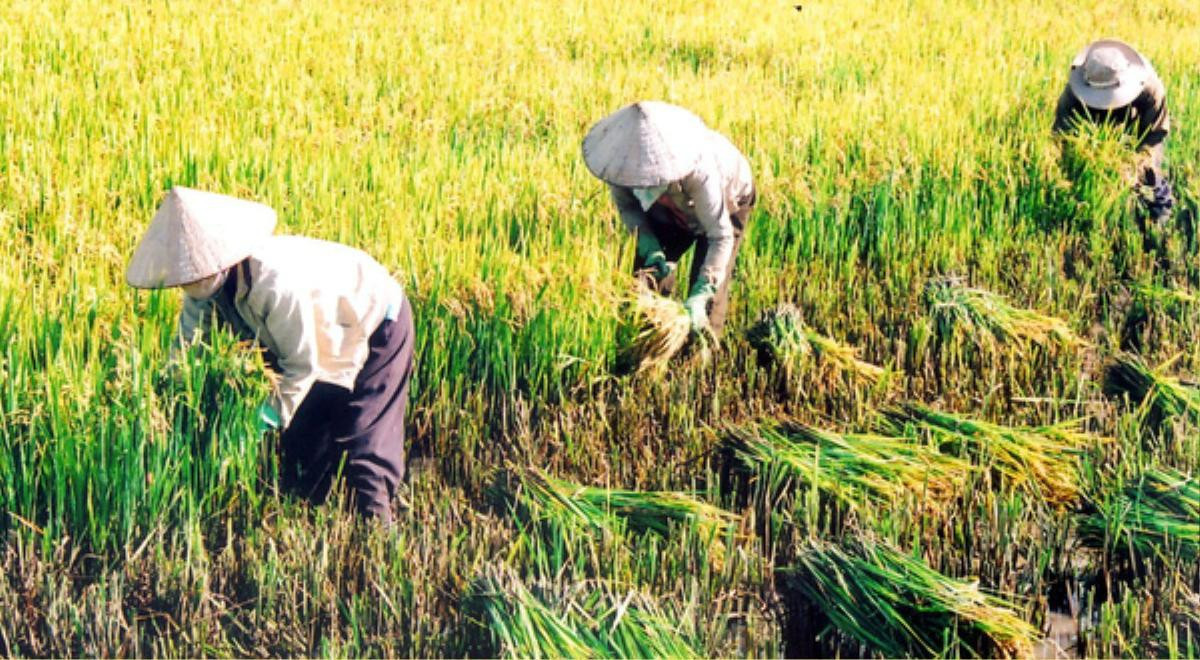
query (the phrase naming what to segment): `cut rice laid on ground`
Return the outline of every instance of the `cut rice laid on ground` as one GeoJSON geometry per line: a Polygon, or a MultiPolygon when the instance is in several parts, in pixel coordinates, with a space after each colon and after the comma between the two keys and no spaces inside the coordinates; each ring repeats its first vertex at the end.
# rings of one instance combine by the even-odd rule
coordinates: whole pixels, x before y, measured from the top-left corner
{"type": "Polygon", "coordinates": [[[794,565],[782,571],[788,583],[826,616],[836,631],[858,642],[869,652],[888,657],[939,657],[961,655],[1028,657],[1039,634],[1036,628],[1021,618],[1012,603],[982,591],[976,582],[953,578],[937,572],[920,559],[866,539],[851,540],[842,545],[814,539],[802,541],[794,565]]]}
{"type": "Polygon", "coordinates": [[[1093,503],[1096,510],[1080,517],[1078,534],[1088,544],[1148,559],[1171,558],[1172,551],[1189,560],[1200,559],[1200,477],[1186,474],[1170,468],[1155,468],[1144,471],[1138,479],[1116,492],[1093,503]]]}
{"type": "Polygon", "coordinates": [[[1082,347],[1088,343],[1076,335],[1066,321],[1031,310],[1015,307],[1001,295],[979,288],[970,287],[959,277],[943,277],[928,281],[923,296],[933,318],[938,336],[942,341],[965,340],[982,348],[995,349],[1007,343],[1020,346],[1035,345],[1054,345],[1066,348],[1082,347]]]}
{"type": "Polygon", "coordinates": [[[806,361],[815,355],[825,368],[854,375],[872,383],[877,382],[885,372],[883,368],[860,359],[856,349],[817,332],[805,324],[802,312],[792,304],[783,304],[765,311],[747,333],[747,339],[759,353],[760,357],[777,365],[790,377],[806,361]]]}
{"type": "Polygon", "coordinates": [[[767,422],[758,424],[728,425],[724,428],[728,448],[745,469],[757,475],[773,488],[789,486],[798,491],[815,488],[823,494],[853,507],[871,503],[895,503],[911,496],[934,502],[943,502],[957,495],[972,468],[968,462],[939,452],[935,447],[913,443],[910,439],[868,434],[840,433],[818,429],[804,424],[767,422]]]}
{"type": "Polygon", "coordinates": [[[1074,422],[1036,427],[1010,427],[942,412],[917,404],[908,404],[887,411],[880,422],[883,428],[894,433],[913,433],[927,437],[945,451],[970,457],[978,466],[991,468],[1009,486],[1025,490],[1033,496],[1035,501],[1042,500],[1055,505],[1065,505],[1078,499],[1080,492],[1079,457],[1087,446],[1101,440],[1079,430],[1079,424],[1074,422]]]}
{"type": "Polygon", "coordinates": [[[580,584],[562,588],[531,588],[509,569],[494,569],[474,585],[474,594],[499,656],[511,658],[696,658],[705,656],[702,642],[683,628],[682,617],[664,611],[655,600],[638,591],[612,592],[601,584],[580,584]]]}

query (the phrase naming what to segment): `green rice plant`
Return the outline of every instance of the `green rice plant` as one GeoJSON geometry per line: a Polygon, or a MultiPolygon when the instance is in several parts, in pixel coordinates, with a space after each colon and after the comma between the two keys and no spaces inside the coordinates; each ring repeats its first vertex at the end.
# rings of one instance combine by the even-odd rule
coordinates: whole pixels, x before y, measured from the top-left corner
{"type": "Polygon", "coordinates": [[[1094,510],[1079,517],[1079,537],[1089,545],[1144,558],[1169,561],[1176,555],[1187,561],[1200,560],[1200,478],[1168,467],[1147,468],[1131,483],[1113,493],[1101,496],[1091,503],[1094,510]]]}
{"type": "Polygon", "coordinates": [[[747,332],[747,339],[762,357],[780,366],[790,378],[803,363],[815,355],[824,367],[832,371],[852,374],[871,383],[877,382],[885,372],[883,368],[859,359],[855,348],[818,333],[804,323],[802,312],[793,305],[785,303],[763,312],[757,321],[747,332]]]}
{"type": "Polygon", "coordinates": [[[1125,294],[1129,297],[1128,309],[1121,323],[1121,346],[1149,349],[1173,345],[1185,345],[1192,340],[1190,317],[1195,308],[1196,297],[1190,290],[1164,286],[1153,282],[1135,283],[1128,288],[1118,287],[1114,289],[1115,299],[1120,300],[1125,294]]]}
{"type": "Polygon", "coordinates": [[[956,277],[943,277],[930,280],[925,287],[924,298],[934,322],[937,335],[942,342],[949,343],[964,340],[982,349],[994,351],[1006,344],[1021,348],[1033,344],[1045,346],[1051,345],[1067,348],[1083,347],[1088,343],[1076,335],[1066,321],[1031,310],[1015,307],[1002,296],[983,289],[968,286],[963,279],[956,277]]]}
{"type": "Polygon", "coordinates": [[[1165,372],[1175,360],[1173,359],[1155,368],[1149,367],[1141,357],[1130,353],[1120,353],[1113,358],[1105,372],[1104,389],[1108,394],[1116,396],[1128,396],[1130,401],[1138,405],[1145,420],[1153,426],[1178,418],[1185,418],[1192,421],[1200,420],[1200,388],[1177,377],[1168,376],[1165,372]]]}
{"type": "Polygon", "coordinates": [[[801,540],[794,564],[780,571],[794,588],[829,619],[833,629],[863,645],[869,652],[886,657],[940,657],[950,655],[1027,657],[1032,651],[1032,644],[1039,636],[1038,630],[1019,615],[1013,602],[985,593],[976,582],[953,578],[937,572],[922,560],[865,538],[839,544],[813,539],[801,540]]]}
{"type": "Polygon", "coordinates": [[[756,424],[727,425],[723,428],[727,447],[744,468],[765,478],[768,483],[780,486],[791,484],[797,489],[813,489],[850,507],[900,502],[911,496],[930,503],[945,502],[959,493],[971,468],[966,461],[938,452],[934,447],[917,443],[908,438],[868,434],[833,432],[798,423],[765,422],[756,424]]]}
{"type": "Polygon", "coordinates": [[[886,411],[881,419],[881,427],[892,432],[914,433],[928,438],[943,450],[970,457],[974,463],[997,474],[1006,486],[1024,490],[1034,497],[1056,506],[1064,506],[1079,499],[1081,486],[1078,464],[1080,457],[1090,444],[1101,440],[1080,430],[1078,421],[1034,427],[1020,427],[1006,426],[935,410],[919,404],[910,403],[886,411]]]}
{"type": "Polygon", "coordinates": [[[684,630],[681,618],[665,610],[653,599],[638,591],[613,592],[601,584],[584,584],[565,589],[543,588],[531,589],[510,570],[493,569],[473,587],[473,596],[480,604],[490,632],[502,657],[531,658],[696,658],[704,656],[702,641],[691,631],[684,630]]]}
{"type": "Polygon", "coordinates": [[[1131,286],[1133,296],[1131,313],[1138,312],[1145,314],[1155,311],[1160,311],[1176,317],[1181,311],[1195,304],[1198,300],[1195,294],[1186,289],[1164,286],[1152,283],[1138,283],[1131,286]]]}

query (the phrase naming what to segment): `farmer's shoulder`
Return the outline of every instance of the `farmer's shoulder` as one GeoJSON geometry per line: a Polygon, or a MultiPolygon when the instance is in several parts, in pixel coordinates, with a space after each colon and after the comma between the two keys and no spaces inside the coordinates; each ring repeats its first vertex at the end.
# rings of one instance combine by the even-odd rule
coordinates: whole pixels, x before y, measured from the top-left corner
{"type": "Polygon", "coordinates": [[[328,276],[331,272],[361,261],[374,261],[366,253],[356,248],[336,242],[301,236],[272,236],[254,250],[251,256],[252,264],[263,276],[317,278],[328,276]]]}

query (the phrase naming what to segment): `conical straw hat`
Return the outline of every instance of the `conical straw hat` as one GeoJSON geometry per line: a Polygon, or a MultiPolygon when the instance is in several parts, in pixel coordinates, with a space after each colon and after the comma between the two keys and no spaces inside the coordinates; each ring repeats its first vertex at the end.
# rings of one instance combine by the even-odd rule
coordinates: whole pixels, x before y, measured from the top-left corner
{"type": "Polygon", "coordinates": [[[1073,61],[1069,79],[1069,86],[1074,96],[1086,106],[1100,110],[1108,110],[1123,107],[1131,103],[1141,94],[1152,71],[1147,61],[1131,46],[1115,39],[1109,39],[1093,42],[1080,51],[1073,61]]]}
{"type": "Polygon", "coordinates": [[[597,178],[614,185],[637,187],[661,186],[678,180],[693,172],[700,157],[704,137],[708,130],[701,119],[686,109],[665,102],[643,101],[626,106],[596,123],[583,140],[583,157],[588,168],[597,178]]]}
{"type": "Polygon", "coordinates": [[[276,223],[276,211],[265,205],[224,195],[174,186],[158,209],[130,262],[127,271],[127,283],[136,288],[159,288],[183,285],[211,276],[239,262],[272,233],[276,223]]]}

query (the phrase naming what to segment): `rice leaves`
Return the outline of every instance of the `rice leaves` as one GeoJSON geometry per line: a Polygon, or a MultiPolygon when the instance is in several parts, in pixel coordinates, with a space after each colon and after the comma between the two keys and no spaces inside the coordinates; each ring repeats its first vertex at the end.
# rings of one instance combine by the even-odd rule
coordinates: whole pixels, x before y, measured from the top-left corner
{"type": "Polygon", "coordinates": [[[685,630],[680,618],[666,611],[653,599],[639,591],[611,591],[603,585],[579,584],[566,589],[530,588],[509,570],[490,570],[488,575],[476,583],[474,592],[500,656],[516,658],[695,658],[704,656],[703,645],[693,632],[685,630]]]}
{"type": "Polygon", "coordinates": [[[1077,464],[1080,455],[1094,437],[1079,430],[1078,422],[1034,427],[1010,427],[942,412],[917,404],[908,404],[885,412],[882,427],[898,433],[904,429],[930,437],[943,450],[969,456],[977,465],[991,469],[1009,486],[1027,491],[1037,500],[1042,499],[1054,505],[1063,505],[1077,500],[1080,494],[1080,480],[1077,464]]]}
{"type": "Polygon", "coordinates": [[[891,503],[913,496],[933,501],[947,501],[959,492],[971,467],[966,461],[940,453],[931,446],[918,444],[909,439],[868,434],[838,433],[800,424],[761,423],[756,425],[726,426],[727,445],[742,466],[776,484],[788,483],[797,488],[814,488],[826,495],[853,507],[869,503],[891,503]]]}
{"type": "Polygon", "coordinates": [[[1024,347],[1030,345],[1053,346],[1072,348],[1084,346],[1088,343],[1076,335],[1065,320],[1031,310],[1015,307],[1001,295],[979,288],[969,287],[960,277],[945,277],[929,280],[924,291],[924,298],[933,319],[938,337],[944,342],[964,340],[982,349],[994,350],[1006,344],[1024,347]]]}
{"type": "Polygon", "coordinates": [[[1079,518],[1079,534],[1084,543],[1142,557],[1170,560],[1174,549],[1185,560],[1194,561],[1200,557],[1200,478],[1166,467],[1146,469],[1134,482],[1117,492],[1094,503],[1096,510],[1079,518]]]}
{"type": "Polygon", "coordinates": [[[885,372],[883,368],[859,359],[856,348],[841,343],[817,332],[804,323],[802,312],[793,305],[785,303],[763,312],[758,320],[747,332],[747,339],[762,357],[778,365],[789,378],[813,355],[829,370],[852,374],[872,383],[877,382],[885,372]]]}
{"type": "Polygon", "coordinates": [[[825,615],[836,630],[866,647],[869,651],[887,657],[927,657],[951,655],[984,656],[1028,656],[1039,631],[1020,617],[1012,603],[982,591],[977,583],[949,577],[929,567],[924,561],[865,538],[840,545],[811,538],[801,542],[794,564],[782,571],[788,582],[825,615]]]}

